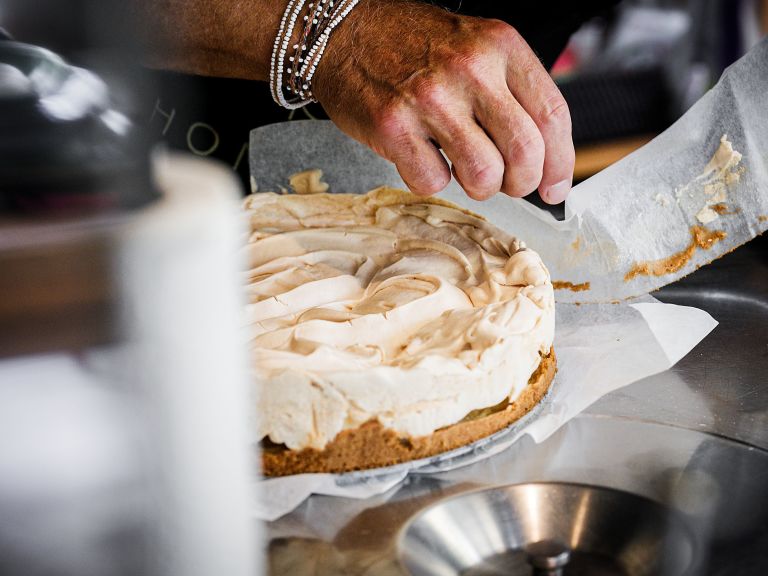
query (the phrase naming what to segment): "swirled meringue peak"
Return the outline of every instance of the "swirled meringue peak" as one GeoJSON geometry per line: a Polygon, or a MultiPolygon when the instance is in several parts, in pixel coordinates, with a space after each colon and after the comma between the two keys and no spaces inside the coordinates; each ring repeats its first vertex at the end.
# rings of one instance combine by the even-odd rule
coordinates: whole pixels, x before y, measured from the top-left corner
{"type": "Polygon", "coordinates": [[[420,437],[462,420],[469,412],[517,398],[552,345],[554,334],[554,296],[549,274],[538,255],[518,240],[480,218],[442,200],[421,198],[400,190],[380,188],[363,195],[323,194],[304,196],[258,193],[247,197],[244,204],[252,232],[247,245],[247,319],[252,335],[251,350],[257,401],[256,440],[267,438],[294,450],[309,448],[322,449],[340,432],[374,420],[406,437],[420,437]]]}

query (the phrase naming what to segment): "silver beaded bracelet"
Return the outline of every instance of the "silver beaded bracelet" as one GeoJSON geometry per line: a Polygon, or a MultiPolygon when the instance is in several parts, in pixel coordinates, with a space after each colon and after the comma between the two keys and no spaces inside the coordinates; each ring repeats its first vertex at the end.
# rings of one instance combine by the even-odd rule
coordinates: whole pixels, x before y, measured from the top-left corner
{"type": "Polygon", "coordinates": [[[312,92],[311,83],[319,63],[325,51],[332,32],[359,2],[359,0],[315,0],[307,4],[305,0],[289,0],[279,26],[273,47],[270,66],[270,83],[273,99],[281,106],[290,109],[295,109],[316,101],[312,92]],[[302,18],[303,26],[298,35],[298,39],[292,46],[292,53],[286,61],[290,43],[296,29],[296,22],[306,6],[307,12],[302,18]]]}

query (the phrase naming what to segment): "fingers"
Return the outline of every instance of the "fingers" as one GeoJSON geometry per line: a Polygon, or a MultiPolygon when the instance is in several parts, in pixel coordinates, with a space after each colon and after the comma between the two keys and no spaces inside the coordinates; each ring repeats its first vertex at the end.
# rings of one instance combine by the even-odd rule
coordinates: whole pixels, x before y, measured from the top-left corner
{"type": "Polygon", "coordinates": [[[509,92],[505,85],[499,89],[492,90],[487,97],[479,100],[476,105],[476,112],[478,120],[490,136],[501,154],[504,164],[503,180],[501,191],[511,196],[520,197],[527,195],[536,189],[541,181],[545,162],[545,144],[539,129],[528,114],[509,92]]]}
{"type": "Polygon", "coordinates": [[[444,189],[450,181],[451,174],[447,163],[438,149],[418,124],[405,118],[393,115],[378,123],[378,142],[373,147],[383,156],[395,164],[402,179],[414,194],[425,196],[432,195],[444,189]]]}
{"type": "Polygon", "coordinates": [[[548,203],[555,204],[563,201],[570,190],[575,160],[575,155],[571,133],[571,119],[568,106],[554,82],[526,43],[513,29],[509,28],[507,44],[510,50],[508,62],[507,81],[510,91],[535,124],[543,140],[545,151],[542,174],[539,190],[542,197],[548,203]]]}
{"type": "Polygon", "coordinates": [[[450,181],[451,174],[447,163],[434,144],[425,138],[414,137],[405,142],[399,144],[392,154],[392,160],[395,164],[401,177],[411,191],[415,194],[423,196],[429,196],[444,190],[450,181]]]}
{"type": "Polygon", "coordinates": [[[469,113],[447,112],[427,121],[432,133],[452,163],[452,170],[458,182],[470,197],[477,200],[487,199],[501,190],[505,171],[504,159],[494,143],[469,113]]]}

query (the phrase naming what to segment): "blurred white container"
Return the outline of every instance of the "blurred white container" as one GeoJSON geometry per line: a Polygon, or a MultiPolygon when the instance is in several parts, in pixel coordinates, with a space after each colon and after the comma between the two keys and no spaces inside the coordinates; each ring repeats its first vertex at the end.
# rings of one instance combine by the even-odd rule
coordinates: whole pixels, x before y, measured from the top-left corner
{"type": "MultiPolygon", "coordinates": [[[[239,187],[230,172],[208,161],[179,156],[161,156],[155,161],[160,200],[120,218],[79,228],[68,223],[66,234],[49,233],[50,243],[41,245],[39,233],[28,237],[38,251],[49,249],[54,259],[62,237],[90,235],[109,257],[108,280],[112,342],[83,350],[81,341],[52,353],[0,359],[0,573],[12,575],[58,574],[65,575],[144,574],[170,576],[252,576],[261,574],[258,531],[250,517],[252,462],[248,430],[249,399],[246,366],[246,337],[241,320],[242,300],[239,247],[243,231],[239,187]]],[[[24,257],[24,229],[17,227],[11,243],[0,248],[24,257]]]]}

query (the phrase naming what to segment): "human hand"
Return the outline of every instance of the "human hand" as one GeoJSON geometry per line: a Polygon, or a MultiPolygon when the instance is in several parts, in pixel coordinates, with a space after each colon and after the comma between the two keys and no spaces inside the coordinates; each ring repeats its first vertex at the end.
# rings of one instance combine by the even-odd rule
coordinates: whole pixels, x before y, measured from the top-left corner
{"type": "Polygon", "coordinates": [[[537,188],[545,201],[553,204],[562,202],[571,188],[574,160],[570,115],[566,102],[535,54],[514,28],[500,21],[461,16],[430,5],[403,0],[363,0],[334,33],[313,80],[313,92],[338,127],[397,165],[401,177],[415,194],[430,195],[442,190],[450,180],[449,167],[438,148],[450,159],[455,177],[471,198],[485,199],[500,191],[515,197],[525,196],[537,188]]]}

